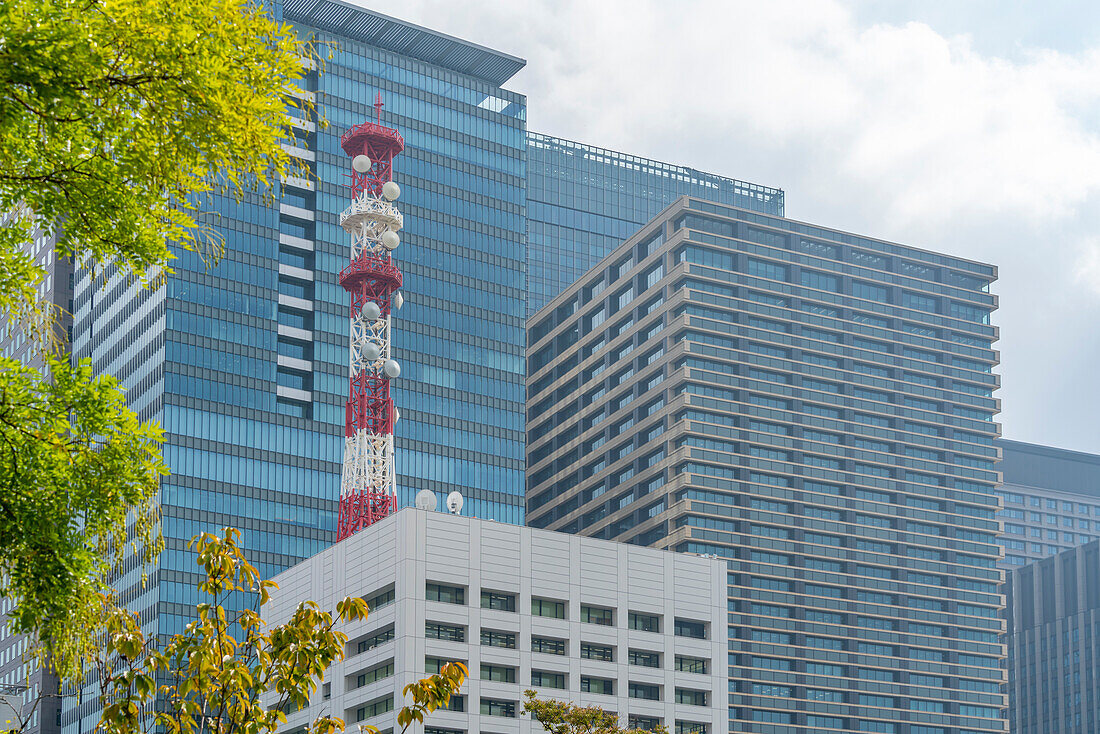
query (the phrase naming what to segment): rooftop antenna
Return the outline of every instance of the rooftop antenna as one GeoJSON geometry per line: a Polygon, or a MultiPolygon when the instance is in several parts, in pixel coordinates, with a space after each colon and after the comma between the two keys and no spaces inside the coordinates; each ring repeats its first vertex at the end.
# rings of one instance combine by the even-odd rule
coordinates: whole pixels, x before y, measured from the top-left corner
{"type": "Polygon", "coordinates": [[[464,503],[463,495],[457,491],[453,491],[447,495],[446,503],[448,510],[454,515],[458,515],[460,512],[464,503]]]}
{"type": "Polygon", "coordinates": [[[400,187],[393,179],[393,158],[402,152],[405,143],[398,131],[380,125],[381,93],[375,101],[377,124],[368,121],[352,127],[341,136],[341,146],[351,159],[352,201],[340,216],[341,227],[351,236],[350,261],[339,275],[339,283],[350,295],[350,377],[345,419],[345,449],[336,539],[341,540],[391,514],[397,507],[396,477],[394,458],[394,426],[399,416],[391,395],[391,381],[400,376],[400,365],[392,356],[391,315],[404,302],[399,290],[404,279],[391,253],[399,246],[403,218],[395,203],[400,194],[400,187]]]}

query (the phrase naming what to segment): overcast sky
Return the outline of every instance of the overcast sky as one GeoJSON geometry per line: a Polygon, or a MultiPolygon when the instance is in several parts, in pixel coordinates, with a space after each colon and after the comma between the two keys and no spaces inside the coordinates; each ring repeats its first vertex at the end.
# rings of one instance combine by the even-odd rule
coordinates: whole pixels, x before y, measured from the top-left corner
{"type": "Polygon", "coordinates": [[[529,129],[785,189],[789,217],[996,264],[1000,268],[995,323],[1000,327],[1002,428],[1007,438],[1100,453],[1100,46],[1100,3],[1083,0],[849,0],[691,0],[368,0],[357,0],[372,9],[525,58],[528,66],[505,87],[527,94],[529,129]]]}

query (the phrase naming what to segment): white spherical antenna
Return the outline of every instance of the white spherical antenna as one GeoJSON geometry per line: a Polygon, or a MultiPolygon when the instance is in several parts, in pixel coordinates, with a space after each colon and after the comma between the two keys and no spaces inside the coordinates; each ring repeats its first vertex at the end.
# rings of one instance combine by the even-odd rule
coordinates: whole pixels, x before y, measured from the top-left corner
{"type": "Polygon", "coordinates": [[[355,171],[361,174],[365,173],[371,169],[371,162],[368,156],[361,154],[356,156],[352,160],[352,166],[355,171]]]}
{"type": "Polygon", "coordinates": [[[453,491],[448,494],[446,502],[448,510],[454,515],[458,515],[462,508],[464,501],[463,495],[457,491],[453,491]]]}
{"type": "Polygon", "coordinates": [[[383,371],[388,378],[397,378],[400,374],[401,369],[399,363],[393,359],[387,359],[383,366],[383,371]]]}
{"type": "Polygon", "coordinates": [[[367,302],[362,308],[361,312],[364,319],[370,321],[377,321],[381,316],[381,308],[376,302],[367,302]]]}
{"type": "Polygon", "coordinates": [[[386,249],[391,251],[397,248],[400,243],[400,239],[396,231],[388,230],[381,235],[381,243],[386,249]]]}
{"type": "Polygon", "coordinates": [[[398,184],[392,181],[389,181],[384,184],[382,188],[382,193],[383,197],[390,201],[396,200],[400,195],[400,188],[398,184]]]}
{"type": "Polygon", "coordinates": [[[422,489],[416,494],[414,502],[416,508],[421,510],[432,511],[436,510],[437,506],[437,499],[435,493],[428,489],[422,489]]]}
{"type": "Polygon", "coordinates": [[[362,357],[368,362],[375,362],[381,355],[381,348],[376,342],[367,342],[362,349],[362,357]]]}
{"type": "Polygon", "coordinates": [[[393,294],[391,301],[392,306],[394,310],[400,310],[404,302],[404,298],[400,290],[393,294]]]}
{"type": "Polygon", "coordinates": [[[399,410],[395,407],[394,410],[394,423],[398,422],[400,419],[400,414],[399,410]]]}

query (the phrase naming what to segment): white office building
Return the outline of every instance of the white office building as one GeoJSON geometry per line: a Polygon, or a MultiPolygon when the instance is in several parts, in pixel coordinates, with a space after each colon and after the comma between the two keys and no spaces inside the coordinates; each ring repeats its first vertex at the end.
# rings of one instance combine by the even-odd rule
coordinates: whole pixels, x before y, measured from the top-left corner
{"type": "Polygon", "coordinates": [[[458,660],[469,666],[470,677],[449,709],[433,712],[424,729],[425,734],[538,732],[542,727],[522,712],[523,689],[534,688],[544,697],[595,705],[618,714],[622,723],[648,729],[662,723],[676,734],[718,734],[727,730],[726,565],[718,560],[424,510],[405,509],[276,576],[279,588],[265,614],[270,624],[286,620],[300,601],[313,600],[330,611],[345,596],[363,596],[372,608],[368,619],[345,626],[349,638],[346,659],[333,665],[309,708],[290,714],[284,732],[297,733],[322,712],[343,717],[352,733],[357,724],[373,725],[383,732],[394,729],[404,686],[437,670],[443,662],[458,660]]]}

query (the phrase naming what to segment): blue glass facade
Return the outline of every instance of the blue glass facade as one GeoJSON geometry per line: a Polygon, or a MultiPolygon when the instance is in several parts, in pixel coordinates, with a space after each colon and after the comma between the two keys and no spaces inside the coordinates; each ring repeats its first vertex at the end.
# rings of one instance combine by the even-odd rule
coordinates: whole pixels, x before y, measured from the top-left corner
{"type": "Polygon", "coordinates": [[[991,266],[685,196],[528,320],[528,523],[533,526],[726,558],[729,570],[729,731],[762,734],[882,732],[889,734],[966,734],[1006,731],[998,533],[996,387],[991,266]]]}
{"type": "MultiPolygon", "coordinates": [[[[331,54],[322,73],[309,72],[300,94],[313,96],[326,127],[315,119],[295,118],[305,146],[290,153],[309,162],[314,178],[286,180],[274,206],[257,195],[241,202],[216,200],[210,223],[225,239],[225,257],[209,270],[195,255],[181,256],[163,288],[143,290],[116,276],[97,288],[86,271],[77,278],[74,354],[119,377],[141,417],[161,421],[166,431],[164,456],[173,473],[162,484],[161,500],[166,547],[146,587],[136,571],[119,582],[122,598],[153,633],[172,634],[194,615],[193,560],[185,545],[194,534],[230,525],[242,529],[249,556],[268,577],[334,542],[348,384],[349,304],[336,276],[349,259],[350,241],[337,219],[349,202],[348,163],[338,138],[349,126],[372,117],[375,92],[384,95],[383,123],[399,129],[407,143],[395,166],[405,224],[396,258],[405,275],[405,304],[394,320],[394,354],[404,368],[393,393],[402,417],[395,430],[399,505],[409,506],[416,491],[429,486],[442,496],[455,488],[466,495],[466,513],[515,524],[524,520],[525,97],[499,88],[524,61],[334,1],[289,0],[275,11],[331,54]]],[[[97,711],[93,696],[66,700],[63,724],[67,732],[90,731],[97,711]]]]}
{"type": "Polygon", "coordinates": [[[528,222],[528,315],[533,314],[681,195],[689,195],[779,216],[784,215],[784,193],[779,189],[748,183],[700,171],[532,132],[528,134],[527,192],[528,222]]]}

